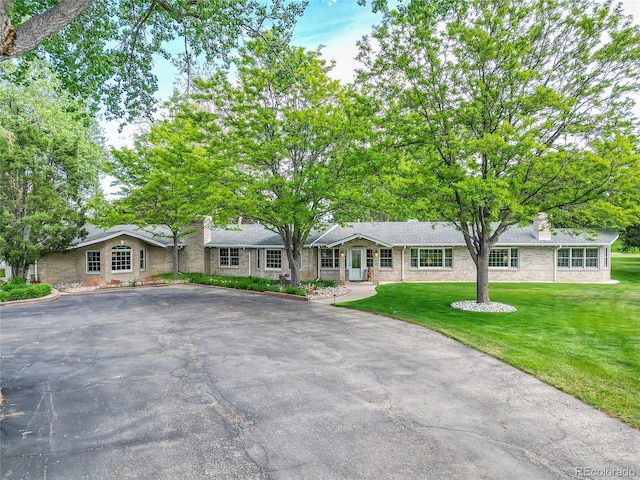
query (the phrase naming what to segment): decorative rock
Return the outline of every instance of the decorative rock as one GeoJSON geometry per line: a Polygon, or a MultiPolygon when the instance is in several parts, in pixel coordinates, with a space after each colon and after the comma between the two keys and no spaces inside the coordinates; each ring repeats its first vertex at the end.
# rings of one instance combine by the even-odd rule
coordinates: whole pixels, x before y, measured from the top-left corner
{"type": "Polygon", "coordinates": [[[348,294],[351,290],[344,286],[338,286],[336,287],[328,287],[317,289],[312,292],[308,292],[308,300],[316,300],[328,298],[337,297],[348,294]]]}
{"type": "Polygon", "coordinates": [[[502,312],[515,312],[517,309],[509,305],[497,302],[482,303],[478,303],[473,300],[468,300],[466,301],[455,302],[451,304],[452,309],[453,308],[467,311],[480,312],[498,313],[502,312]]]}

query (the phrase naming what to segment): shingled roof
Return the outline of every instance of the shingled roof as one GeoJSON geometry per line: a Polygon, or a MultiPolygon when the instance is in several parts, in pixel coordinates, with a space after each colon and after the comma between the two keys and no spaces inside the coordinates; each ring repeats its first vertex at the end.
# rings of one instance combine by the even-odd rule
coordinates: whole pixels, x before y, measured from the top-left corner
{"type": "MultiPolygon", "coordinates": [[[[407,221],[409,222],[355,222],[344,225],[335,224],[312,233],[307,241],[307,247],[315,247],[334,248],[352,240],[361,239],[369,240],[383,247],[402,246],[466,246],[462,234],[451,223],[407,221]]],[[[618,234],[612,231],[599,229],[588,232],[560,229],[554,231],[550,240],[539,240],[533,226],[524,227],[511,227],[501,236],[497,246],[588,246],[609,245],[617,239],[618,234]]],[[[279,235],[258,224],[242,224],[227,229],[217,228],[212,230],[212,240],[205,245],[211,247],[280,248],[284,245],[279,235]]]]}
{"type": "MultiPolygon", "coordinates": [[[[85,227],[89,234],[83,239],[78,239],[72,246],[72,248],[79,248],[88,246],[112,239],[122,235],[129,236],[144,241],[149,244],[160,247],[166,247],[174,245],[171,232],[167,227],[159,226],[149,227],[146,230],[134,225],[118,225],[108,229],[102,229],[95,226],[89,225],[85,227]]],[[[178,245],[185,245],[181,240],[178,245]]]]}

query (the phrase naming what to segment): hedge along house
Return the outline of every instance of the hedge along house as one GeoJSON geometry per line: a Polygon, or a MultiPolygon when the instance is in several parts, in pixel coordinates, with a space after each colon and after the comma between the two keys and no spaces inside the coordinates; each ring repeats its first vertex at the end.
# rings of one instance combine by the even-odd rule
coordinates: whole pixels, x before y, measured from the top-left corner
{"type": "MultiPolygon", "coordinates": [[[[343,283],[350,281],[394,282],[407,281],[476,281],[476,270],[461,233],[450,223],[403,222],[357,222],[346,226],[334,225],[312,233],[302,253],[301,280],[330,279],[343,283]]],[[[526,227],[513,227],[503,234],[490,255],[490,281],[565,282],[584,282],[603,283],[611,280],[610,261],[610,246],[619,236],[614,232],[601,229],[593,232],[565,231],[552,232],[543,221],[539,220],[526,227]]],[[[279,236],[260,225],[248,224],[226,229],[213,229],[210,242],[204,242],[206,273],[233,276],[251,276],[275,278],[289,271],[282,241],[279,236]]]]}

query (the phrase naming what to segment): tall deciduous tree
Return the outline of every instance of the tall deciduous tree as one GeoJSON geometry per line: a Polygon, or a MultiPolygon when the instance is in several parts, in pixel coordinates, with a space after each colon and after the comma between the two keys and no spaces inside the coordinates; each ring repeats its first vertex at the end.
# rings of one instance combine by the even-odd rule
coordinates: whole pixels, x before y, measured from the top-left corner
{"type": "MultiPolygon", "coordinates": [[[[109,162],[108,171],[115,179],[114,184],[120,187],[119,198],[113,200],[109,206],[102,209],[102,216],[98,223],[108,226],[121,223],[129,223],[150,229],[159,234],[153,227],[164,226],[170,230],[173,243],[173,279],[178,279],[178,253],[179,241],[182,236],[192,232],[194,222],[203,220],[210,215],[216,223],[227,221],[225,215],[229,187],[225,164],[216,153],[220,148],[212,139],[215,135],[208,134],[206,141],[201,132],[204,120],[196,113],[187,116],[181,105],[180,112],[174,111],[169,119],[158,122],[150,128],[150,132],[137,140],[133,149],[126,148],[112,151],[113,160],[109,162]]],[[[208,131],[212,133],[217,127],[209,125],[208,131]]]]}
{"type": "Polygon", "coordinates": [[[629,197],[638,193],[638,124],[633,115],[630,96],[640,90],[640,30],[609,1],[601,4],[588,0],[467,0],[441,17],[425,12],[420,1],[410,1],[406,7],[389,13],[370,39],[361,42],[362,78],[366,92],[378,98],[381,106],[378,145],[392,162],[379,164],[379,176],[406,201],[453,223],[461,231],[477,270],[477,302],[489,302],[488,275],[489,253],[502,234],[512,225],[528,223],[540,212],[547,212],[552,224],[585,223],[598,217],[597,211],[616,218],[618,225],[630,221],[629,197]]]}
{"type": "Polygon", "coordinates": [[[361,132],[359,125],[363,118],[356,113],[357,102],[347,89],[328,76],[332,65],[324,61],[318,52],[309,52],[301,48],[287,47],[276,53],[260,42],[253,42],[241,53],[236,84],[230,83],[224,73],[200,84],[200,101],[209,100],[226,133],[226,150],[228,155],[236,160],[244,184],[236,192],[244,216],[260,223],[282,236],[289,265],[292,285],[298,285],[302,248],[311,231],[332,215],[348,207],[344,200],[352,182],[359,181],[354,177],[355,159],[351,152],[361,132]]]}
{"type": "Polygon", "coordinates": [[[158,86],[156,75],[153,71],[153,56],[173,59],[178,67],[188,72],[198,57],[211,62],[224,57],[237,46],[242,37],[254,38],[263,36],[266,30],[290,31],[296,17],[302,14],[306,2],[278,0],[267,2],[256,0],[142,0],[122,1],[62,0],[58,1],[0,0],[0,62],[25,55],[45,55],[70,91],[106,104],[113,115],[118,116],[128,113],[133,117],[151,111],[155,104],[153,96],[158,86]]]}
{"type": "MultiPolygon", "coordinates": [[[[29,265],[48,252],[66,249],[73,240],[82,235],[88,202],[98,189],[98,177],[105,154],[96,124],[81,103],[73,100],[62,90],[57,79],[42,66],[34,65],[27,71],[28,85],[14,85],[0,74],[0,123],[5,130],[0,137],[0,256],[10,264],[14,275],[26,276],[29,265]]],[[[6,63],[0,69],[1,73],[14,67],[6,63]]]]}

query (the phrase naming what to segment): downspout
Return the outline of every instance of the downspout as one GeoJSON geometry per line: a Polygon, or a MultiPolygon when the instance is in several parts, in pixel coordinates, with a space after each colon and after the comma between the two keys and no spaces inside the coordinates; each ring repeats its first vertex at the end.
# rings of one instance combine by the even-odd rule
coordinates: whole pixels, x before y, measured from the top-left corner
{"type": "Polygon", "coordinates": [[[557,283],[557,256],[558,252],[562,247],[563,246],[558,246],[554,252],[554,260],[553,258],[554,264],[554,276],[553,274],[554,279],[554,283],[557,283]]]}
{"type": "Polygon", "coordinates": [[[404,282],[405,280],[405,254],[406,246],[407,245],[403,246],[401,257],[401,281],[404,282]]]}

